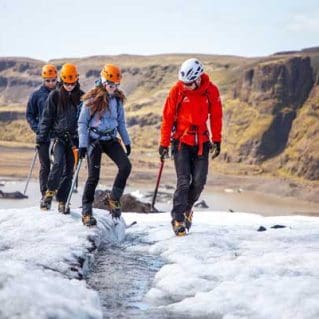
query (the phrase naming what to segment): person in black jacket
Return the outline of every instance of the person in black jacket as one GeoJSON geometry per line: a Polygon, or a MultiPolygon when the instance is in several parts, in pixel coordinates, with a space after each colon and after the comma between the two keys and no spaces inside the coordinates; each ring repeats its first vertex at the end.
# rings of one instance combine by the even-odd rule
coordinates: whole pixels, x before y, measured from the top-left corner
{"type": "Polygon", "coordinates": [[[63,64],[60,74],[61,87],[51,92],[47,100],[42,119],[40,123],[40,131],[37,137],[37,143],[40,145],[46,141],[51,130],[55,137],[55,141],[53,149],[54,157],[54,162],[48,179],[47,188],[44,199],[44,207],[41,209],[50,210],[52,201],[55,194],[59,204],[58,211],[64,214],[70,214],[70,208],[65,206],[71,186],[73,171],[75,160],[73,150],[78,146],[77,123],[78,116],[81,106],[81,96],[85,93],[81,90],[78,80],[79,76],[75,64],[63,64]]]}
{"type": "MultiPolygon", "coordinates": [[[[47,64],[43,66],[41,75],[43,79],[43,83],[41,87],[32,93],[30,97],[27,105],[26,114],[26,118],[28,122],[30,127],[37,136],[39,133],[39,124],[42,118],[43,111],[45,103],[50,92],[56,88],[57,80],[57,70],[55,66],[51,64],[47,64]]],[[[41,144],[41,146],[37,148],[40,164],[39,179],[40,185],[40,189],[42,196],[41,202],[40,206],[43,206],[43,200],[45,193],[47,189],[47,184],[48,178],[50,171],[50,159],[49,154],[50,140],[49,136],[48,139],[41,144]]]]}

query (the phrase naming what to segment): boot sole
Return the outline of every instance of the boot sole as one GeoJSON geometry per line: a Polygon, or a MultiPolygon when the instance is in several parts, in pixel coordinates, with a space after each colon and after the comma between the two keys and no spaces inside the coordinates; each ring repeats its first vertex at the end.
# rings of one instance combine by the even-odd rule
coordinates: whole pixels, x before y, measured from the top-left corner
{"type": "Polygon", "coordinates": [[[184,232],[175,232],[176,236],[179,237],[183,237],[187,235],[186,231],[182,231],[184,232]]]}
{"type": "Polygon", "coordinates": [[[40,207],[41,210],[46,211],[48,211],[52,208],[50,207],[40,207]]]}
{"type": "Polygon", "coordinates": [[[173,228],[173,230],[176,236],[181,237],[185,236],[187,234],[186,232],[186,228],[187,230],[186,226],[181,226],[178,228],[176,230],[172,224],[173,228]]]}
{"type": "Polygon", "coordinates": [[[97,225],[97,221],[96,221],[93,223],[88,223],[90,222],[86,223],[84,222],[82,218],[82,224],[85,226],[89,227],[93,227],[97,225]]]}
{"type": "Polygon", "coordinates": [[[95,227],[97,225],[95,224],[91,225],[83,224],[84,226],[89,227],[95,227]]]}
{"type": "Polygon", "coordinates": [[[65,215],[70,215],[71,213],[71,211],[70,210],[66,211],[62,211],[58,210],[59,213],[65,215]]]}

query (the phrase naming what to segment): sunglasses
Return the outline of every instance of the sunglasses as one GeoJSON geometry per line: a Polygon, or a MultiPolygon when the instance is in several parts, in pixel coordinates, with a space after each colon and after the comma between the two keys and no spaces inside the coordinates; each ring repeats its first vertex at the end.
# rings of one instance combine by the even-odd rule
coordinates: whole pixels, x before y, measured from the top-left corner
{"type": "Polygon", "coordinates": [[[76,82],[68,83],[63,82],[63,85],[68,87],[71,86],[75,86],[77,84],[77,80],[76,82]]]}
{"type": "Polygon", "coordinates": [[[57,79],[46,79],[45,82],[48,83],[56,83],[57,81],[57,79]]]}
{"type": "Polygon", "coordinates": [[[113,82],[107,81],[102,83],[105,87],[106,85],[110,88],[118,88],[120,84],[115,83],[113,82]]]}
{"type": "Polygon", "coordinates": [[[194,80],[193,82],[188,83],[184,83],[183,82],[184,86],[190,87],[194,85],[193,84],[196,82],[194,80]]]}

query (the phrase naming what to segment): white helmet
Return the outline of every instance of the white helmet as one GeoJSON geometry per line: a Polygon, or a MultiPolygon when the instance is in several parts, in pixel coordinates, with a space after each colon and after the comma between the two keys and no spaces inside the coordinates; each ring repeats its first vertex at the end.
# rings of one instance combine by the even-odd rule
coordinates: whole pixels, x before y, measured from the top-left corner
{"type": "Polygon", "coordinates": [[[189,83],[194,81],[199,78],[204,71],[203,66],[198,59],[192,58],[183,62],[183,63],[180,68],[179,73],[179,77],[178,75],[179,80],[185,83],[189,83]]]}

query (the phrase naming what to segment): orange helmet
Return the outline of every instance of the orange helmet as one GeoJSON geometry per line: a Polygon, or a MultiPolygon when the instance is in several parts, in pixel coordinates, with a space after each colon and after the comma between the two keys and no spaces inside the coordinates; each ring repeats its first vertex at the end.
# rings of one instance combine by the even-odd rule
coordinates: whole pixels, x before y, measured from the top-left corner
{"type": "Polygon", "coordinates": [[[109,81],[118,84],[120,83],[122,77],[120,68],[118,66],[111,64],[106,64],[103,68],[101,72],[101,76],[102,82],[109,81]]]}
{"type": "Polygon", "coordinates": [[[79,76],[76,65],[68,63],[67,63],[63,65],[61,70],[60,73],[60,78],[62,82],[67,83],[72,83],[76,82],[79,78],[79,76]]]}
{"type": "Polygon", "coordinates": [[[47,64],[42,67],[42,72],[41,74],[42,78],[56,78],[57,76],[57,70],[55,66],[51,64],[47,64]]]}

